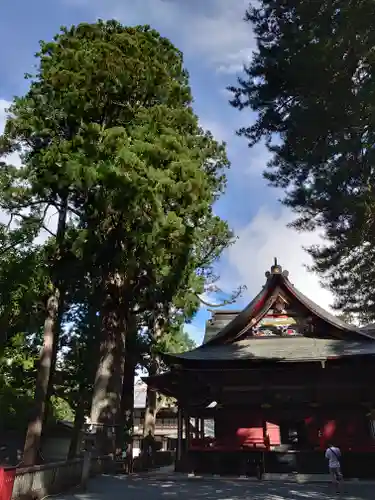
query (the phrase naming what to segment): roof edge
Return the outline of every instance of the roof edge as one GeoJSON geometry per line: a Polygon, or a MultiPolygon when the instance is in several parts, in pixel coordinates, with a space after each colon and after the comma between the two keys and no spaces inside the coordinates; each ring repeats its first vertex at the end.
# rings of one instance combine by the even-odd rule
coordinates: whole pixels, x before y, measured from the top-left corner
{"type": "MultiPolygon", "coordinates": [[[[305,307],[322,320],[336,328],[349,332],[362,339],[373,341],[375,340],[375,336],[356,326],[345,323],[338,318],[321,307],[298,290],[289,280],[289,273],[280,266],[275,258],[274,264],[271,268],[271,271],[265,273],[267,279],[261,290],[251,302],[234,318],[221,329],[216,335],[209,339],[203,344],[191,351],[202,350],[211,346],[223,344],[229,341],[238,339],[244,332],[244,329],[249,326],[249,321],[257,315],[259,320],[267,309],[267,302],[274,294],[276,290],[285,287],[290,294],[305,307]]],[[[163,356],[168,363],[178,363],[182,358],[175,354],[166,352],[163,356]]],[[[229,313],[234,311],[227,310],[229,313]]]]}
{"type": "Polygon", "coordinates": [[[287,276],[283,276],[284,280],[284,284],[288,291],[300,302],[307,308],[311,310],[314,314],[324,321],[339,329],[352,333],[361,337],[362,338],[366,338],[370,340],[374,340],[374,337],[364,331],[360,328],[350,324],[346,323],[337,317],[327,311],[306,296],[295,287],[290,281],[287,276]]]}

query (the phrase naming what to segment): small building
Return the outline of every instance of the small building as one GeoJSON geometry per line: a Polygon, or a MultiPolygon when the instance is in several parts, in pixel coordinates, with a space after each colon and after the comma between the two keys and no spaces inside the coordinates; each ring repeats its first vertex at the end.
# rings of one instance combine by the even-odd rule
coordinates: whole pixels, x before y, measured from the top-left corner
{"type": "MultiPolygon", "coordinates": [[[[69,450],[71,441],[74,431],[74,423],[69,421],[62,420],[58,420],[55,422],[51,423],[47,426],[46,433],[43,440],[42,453],[41,460],[48,462],[53,462],[66,460],[69,450]]],[[[86,440],[90,439],[90,434],[85,429],[81,429],[77,443],[76,455],[78,456],[84,452],[86,440]]]]}
{"type": "Polygon", "coordinates": [[[163,374],[145,379],[152,388],[176,399],[178,403],[178,427],[177,468],[189,471],[228,474],[242,474],[255,462],[261,465],[264,472],[293,473],[323,473],[327,471],[324,451],[328,444],[334,442],[342,449],[344,473],[353,477],[375,477],[375,446],[373,418],[375,405],[373,386],[375,371],[375,337],[365,330],[345,323],[310,300],[295,287],[275,259],[275,263],[266,275],[266,282],[256,297],[241,311],[216,311],[207,327],[204,343],[194,350],[180,354],[167,354],[163,356],[170,369],[163,374]],[[206,436],[207,427],[213,427],[213,436],[206,436]],[[183,445],[184,428],[187,441],[183,445]]]}
{"type": "MultiPolygon", "coordinates": [[[[66,460],[70,446],[74,426],[73,422],[62,420],[56,420],[48,423],[44,432],[42,443],[42,449],[37,459],[39,463],[48,462],[54,462],[66,460]]],[[[8,429],[0,432],[0,466],[5,465],[18,465],[22,460],[26,429],[8,429]]],[[[76,453],[79,455],[83,452],[86,440],[91,435],[84,430],[81,430],[78,441],[76,453]]]]}
{"type": "MultiPolygon", "coordinates": [[[[177,442],[177,406],[173,404],[162,406],[156,415],[155,432],[155,439],[159,444],[161,451],[175,451],[177,442]]],[[[139,456],[141,449],[141,445],[143,437],[143,430],[146,406],[147,386],[142,380],[137,380],[134,386],[134,417],[133,438],[133,457],[139,456]]]]}

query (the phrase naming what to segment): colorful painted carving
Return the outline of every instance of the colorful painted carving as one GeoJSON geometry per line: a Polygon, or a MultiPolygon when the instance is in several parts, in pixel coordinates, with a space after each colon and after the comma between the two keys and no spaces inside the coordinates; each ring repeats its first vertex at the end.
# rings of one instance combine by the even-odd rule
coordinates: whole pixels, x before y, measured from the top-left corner
{"type": "Polygon", "coordinates": [[[272,310],[255,325],[252,329],[252,336],[257,337],[289,336],[297,336],[302,335],[302,328],[300,328],[295,318],[287,315],[285,310],[283,310],[284,315],[272,310]]]}

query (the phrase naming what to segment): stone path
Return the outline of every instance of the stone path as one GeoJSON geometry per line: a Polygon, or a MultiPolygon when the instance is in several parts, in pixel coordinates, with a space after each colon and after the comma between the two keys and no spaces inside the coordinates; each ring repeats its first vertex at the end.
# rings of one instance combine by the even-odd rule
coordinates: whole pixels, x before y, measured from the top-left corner
{"type": "Polygon", "coordinates": [[[345,500],[375,500],[375,488],[374,483],[360,483],[344,485],[344,491],[338,496],[331,491],[330,484],[296,484],[277,481],[267,481],[263,482],[217,479],[213,480],[203,479],[173,479],[169,476],[164,478],[154,477],[101,476],[92,480],[89,485],[87,492],[58,496],[56,500],[327,500],[338,498],[345,500]]]}

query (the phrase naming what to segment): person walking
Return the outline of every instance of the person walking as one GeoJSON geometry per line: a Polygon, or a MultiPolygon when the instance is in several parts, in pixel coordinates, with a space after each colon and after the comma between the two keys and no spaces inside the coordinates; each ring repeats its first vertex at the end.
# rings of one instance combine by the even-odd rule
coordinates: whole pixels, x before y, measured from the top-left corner
{"type": "Polygon", "coordinates": [[[339,448],[332,443],[328,447],[325,453],[325,457],[328,461],[329,471],[331,476],[332,482],[338,494],[340,490],[340,484],[342,479],[341,466],[341,452],[339,448]]]}

